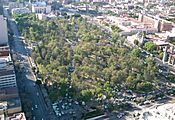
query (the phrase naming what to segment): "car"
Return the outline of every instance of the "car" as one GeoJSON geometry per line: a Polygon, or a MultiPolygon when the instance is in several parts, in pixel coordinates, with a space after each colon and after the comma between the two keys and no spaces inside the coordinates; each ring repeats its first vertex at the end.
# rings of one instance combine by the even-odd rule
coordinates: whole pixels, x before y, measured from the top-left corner
{"type": "Polygon", "coordinates": [[[35,116],[34,115],[33,120],[35,120],[35,116]]]}
{"type": "Polygon", "coordinates": [[[62,108],[65,109],[65,107],[66,106],[62,105],[62,108]]]}
{"type": "Polygon", "coordinates": [[[70,99],[71,99],[71,96],[67,97],[70,99]]]}
{"type": "Polygon", "coordinates": [[[64,113],[65,112],[61,111],[61,114],[64,115],[64,113]]]}
{"type": "Polygon", "coordinates": [[[77,106],[79,104],[76,100],[75,103],[77,106]]]}
{"type": "Polygon", "coordinates": [[[37,96],[39,96],[39,93],[37,91],[37,96]]]}
{"type": "Polygon", "coordinates": [[[62,103],[62,100],[60,100],[59,103],[62,103]]]}
{"type": "Polygon", "coordinates": [[[38,107],[36,104],[35,106],[36,110],[38,107]]]}
{"type": "Polygon", "coordinates": [[[73,114],[73,112],[71,111],[69,111],[69,114],[73,114]]]}
{"type": "Polygon", "coordinates": [[[57,115],[61,117],[63,115],[61,113],[57,113],[59,114],[57,115]]]}
{"type": "Polygon", "coordinates": [[[66,111],[68,109],[70,108],[67,106],[65,106],[66,111]]]}
{"type": "Polygon", "coordinates": [[[68,95],[68,93],[66,93],[66,98],[68,95]]]}
{"type": "Polygon", "coordinates": [[[60,108],[58,107],[56,107],[56,109],[58,112],[60,108]]]}
{"type": "Polygon", "coordinates": [[[33,107],[31,108],[32,110],[33,112],[33,107]]]}

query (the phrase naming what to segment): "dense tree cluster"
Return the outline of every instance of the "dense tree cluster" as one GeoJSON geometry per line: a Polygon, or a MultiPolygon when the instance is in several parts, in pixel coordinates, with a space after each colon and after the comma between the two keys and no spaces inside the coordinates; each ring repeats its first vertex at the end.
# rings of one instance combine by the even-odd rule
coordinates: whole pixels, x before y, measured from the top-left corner
{"type": "MultiPolygon", "coordinates": [[[[114,87],[117,87],[119,89],[130,89],[136,92],[140,93],[149,92],[153,90],[158,88],[158,81],[156,75],[157,69],[153,62],[151,58],[147,58],[144,60],[140,58],[140,51],[137,49],[130,50],[129,48],[125,48],[121,47],[117,44],[108,40],[108,34],[103,32],[96,26],[87,22],[87,20],[80,17],[71,17],[68,19],[62,18],[52,21],[40,21],[35,18],[35,15],[24,15],[20,16],[14,16],[22,33],[29,43],[35,42],[37,45],[33,50],[32,57],[35,61],[43,78],[43,81],[49,86],[48,89],[52,100],[56,100],[60,97],[64,96],[66,92],[65,90],[66,84],[69,78],[68,73],[68,66],[73,66],[75,70],[71,73],[72,85],[71,90],[69,91],[71,95],[75,98],[87,101],[94,99],[101,98],[105,96],[108,98],[112,97],[112,92],[114,87]]],[[[153,50],[149,46],[146,45],[144,46],[150,50],[153,50]]],[[[117,34],[117,28],[113,27],[113,29],[117,34]]]]}

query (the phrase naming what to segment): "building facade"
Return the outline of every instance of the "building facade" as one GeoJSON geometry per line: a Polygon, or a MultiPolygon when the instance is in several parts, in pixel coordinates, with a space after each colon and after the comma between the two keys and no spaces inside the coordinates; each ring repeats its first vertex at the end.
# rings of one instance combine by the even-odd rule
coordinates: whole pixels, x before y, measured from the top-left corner
{"type": "Polygon", "coordinates": [[[17,86],[16,83],[16,78],[15,71],[13,70],[5,70],[7,69],[4,70],[0,69],[0,88],[12,87],[16,87],[17,86]]]}
{"type": "Polygon", "coordinates": [[[14,8],[20,8],[24,7],[24,4],[19,2],[9,2],[9,10],[12,10],[14,8]]]}
{"type": "Polygon", "coordinates": [[[6,19],[4,19],[3,15],[0,15],[0,46],[5,45],[9,44],[8,43],[8,38],[7,27],[7,23],[6,19]]]}
{"type": "Polygon", "coordinates": [[[13,8],[11,11],[12,14],[27,14],[32,12],[27,8],[23,7],[25,8],[13,8]]]}
{"type": "Polygon", "coordinates": [[[146,24],[150,24],[154,26],[154,28],[156,28],[159,32],[164,31],[171,31],[173,27],[173,24],[170,22],[166,20],[162,19],[161,18],[150,15],[148,15],[140,14],[139,17],[139,22],[142,22],[146,24]]]}
{"type": "Polygon", "coordinates": [[[18,86],[16,84],[16,77],[14,68],[13,63],[11,59],[10,53],[9,46],[2,46],[4,47],[0,47],[0,89],[3,88],[14,87],[18,86]]]}
{"type": "Polygon", "coordinates": [[[35,13],[42,13],[47,14],[51,12],[51,6],[46,4],[45,2],[38,2],[32,5],[32,12],[35,13]]]}

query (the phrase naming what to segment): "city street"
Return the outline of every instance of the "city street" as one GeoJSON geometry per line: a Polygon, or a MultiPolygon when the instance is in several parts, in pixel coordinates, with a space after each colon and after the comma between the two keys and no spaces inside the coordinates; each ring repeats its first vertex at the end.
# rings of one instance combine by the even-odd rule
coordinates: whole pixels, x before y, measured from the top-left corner
{"type": "Polygon", "coordinates": [[[32,103],[32,116],[33,120],[51,120],[48,117],[47,107],[44,101],[44,99],[42,95],[41,91],[38,85],[35,84],[35,78],[30,66],[28,59],[28,53],[23,43],[20,39],[19,37],[19,33],[15,22],[13,21],[8,13],[7,9],[5,7],[4,11],[4,15],[8,18],[8,21],[12,30],[14,34],[14,40],[10,42],[11,44],[11,49],[17,56],[17,60],[20,61],[20,64],[23,64],[24,68],[21,73],[21,80],[18,81],[22,81],[23,86],[25,91],[27,91],[29,93],[28,95],[32,103]]]}

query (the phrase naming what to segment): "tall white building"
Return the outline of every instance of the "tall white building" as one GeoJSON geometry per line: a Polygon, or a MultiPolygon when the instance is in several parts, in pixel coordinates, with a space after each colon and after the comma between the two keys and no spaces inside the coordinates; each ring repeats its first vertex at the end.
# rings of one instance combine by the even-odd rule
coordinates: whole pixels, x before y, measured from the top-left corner
{"type": "Polygon", "coordinates": [[[8,43],[8,36],[7,27],[7,23],[6,19],[4,19],[3,15],[0,15],[0,46],[3,45],[7,45],[8,43]]]}

